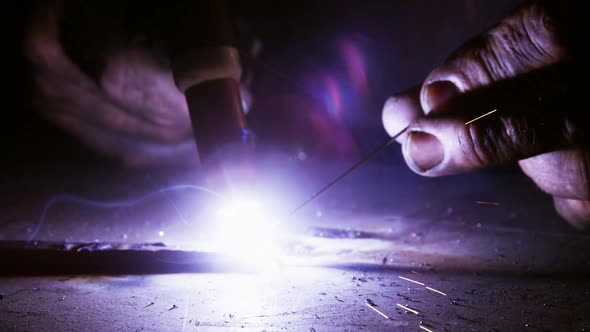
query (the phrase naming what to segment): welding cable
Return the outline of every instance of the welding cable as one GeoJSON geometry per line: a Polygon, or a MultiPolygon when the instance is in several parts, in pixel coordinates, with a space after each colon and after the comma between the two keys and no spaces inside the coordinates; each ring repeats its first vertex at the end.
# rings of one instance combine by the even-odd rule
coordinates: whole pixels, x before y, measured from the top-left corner
{"type": "Polygon", "coordinates": [[[33,232],[27,241],[32,243],[43,226],[45,222],[48,211],[53,205],[59,202],[70,202],[93,207],[106,208],[113,208],[130,207],[163,193],[187,189],[191,189],[206,193],[220,199],[225,199],[224,196],[214,191],[202,186],[185,184],[175,185],[159,189],[148,193],[138,198],[126,200],[106,201],[101,201],[84,198],[76,195],[67,193],[57,194],[53,196],[46,202],[41,215],[33,232]]]}

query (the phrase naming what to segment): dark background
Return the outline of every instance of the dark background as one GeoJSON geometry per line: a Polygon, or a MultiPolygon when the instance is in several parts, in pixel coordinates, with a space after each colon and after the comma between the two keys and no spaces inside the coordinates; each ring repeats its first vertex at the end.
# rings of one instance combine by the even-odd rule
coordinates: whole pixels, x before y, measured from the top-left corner
{"type": "MultiPolygon", "coordinates": [[[[381,107],[389,95],[420,83],[430,70],[444,59],[446,55],[467,39],[489,27],[511,11],[518,2],[514,0],[496,1],[308,1],[286,2],[262,1],[230,1],[230,7],[241,32],[241,40],[246,43],[256,39],[262,42],[262,54],[256,59],[245,64],[253,76],[251,88],[254,96],[254,106],[248,118],[264,144],[279,145],[289,142],[273,136],[272,127],[289,125],[279,110],[266,106],[265,100],[287,94],[319,98],[314,80],[329,75],[336,78],[343,89],[343,115],[346,126],[361,151],[366,151],[380,144],[386,137],[381,125],[381,107]],[[361,52],[364,58],[369,93],[364,95],[355,94],[346,75],[346,66],[338,45],[342,40],[351,41],[361,52]]],[[[9,32],[6,73],[7,92],[2,119],[2,149],[5,171],[23,172],[47,165],[80,163],[89,165],[99,162],[118,166],[117,161],[104,159],[64,131],[47,121],[31,107],[31,77],[26,59],[22,58],[22,35],[33,3],[25,3],[13,8],[5,23],[9,32]]],[[[402,160],[395,148],[384,155],[392,162],[398,163],[402,160]]]]}

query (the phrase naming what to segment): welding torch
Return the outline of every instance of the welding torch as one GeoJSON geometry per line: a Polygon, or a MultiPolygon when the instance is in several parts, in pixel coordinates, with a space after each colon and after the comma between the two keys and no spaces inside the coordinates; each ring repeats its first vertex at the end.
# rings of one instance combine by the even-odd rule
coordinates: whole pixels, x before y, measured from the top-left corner
{"type": "MultiPolygon", "coordinates": [[[[252,185],[253,175],[254,136],[248,128],[240,94],[239,83],[241,75],[240,61],[233,30],[224,1],[215,0],[187,1],[172,3],[175,24],[170,35],[170,57],[175,81],[178,87],[185,95],[189,110],[201,165],[213,187],[227,189],[237,184],[242,187],[252,185]]],[[[389,145],[408,128],[404,129],[314,194],[295,209],[293,214],[348,174],[361,166],[389,145]]]]}
{"type": "Polygon", "coordinates": [[[217,190],[227,190],[229,186],[240,185],[248,185],[252,183],[253,173],[254,136],[248,127],[240,93],[241,68],[234,30],[224,1],[214,0],[201,0],[199,1],[177,1],[171,4],[173,23],[169,35],[169,48],[172,70],[177,87],[184,93],[187,102],[201,168],[209,185],[213,186],[217,190]]]}

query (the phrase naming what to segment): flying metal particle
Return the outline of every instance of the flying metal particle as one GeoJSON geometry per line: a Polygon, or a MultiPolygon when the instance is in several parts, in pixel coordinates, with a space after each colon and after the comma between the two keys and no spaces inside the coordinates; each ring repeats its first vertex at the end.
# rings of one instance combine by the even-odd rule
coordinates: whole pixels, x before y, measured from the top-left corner
{"type": "Polygon", "coordinates": [[[434,292],[438,293],[442,295],[447,296],[447,294],[443,292],[430,287],[426,286],[426,290],[427,289],[434,292]]]}
{"type": "Polygon", "coordinates": [[[501,205],[500,204],[496,202],[480,201],[476,201],[476,203],[481,204],[497,205],[501,205]]]}
{"type": "Polygon", "coordinates": [[[497,109],[494,109],[494,110],[480,116],[465,123],[465,125],[467,125],[486,116],[491,114],[497,111],[497,109]]]}
{"type": "Polygon", "coordinates": [[[416,281],[412,279],[401,276],[397,276],[401,279],[417,284],[422,286],[426,285],[424,283],[416,281]]]}
{"type": "Polygon", "coordinates": [[[396,305],[400,307],[409,312],[411,312],[417,315],[419,314],[419,312],[406,306],[402,305],[398,303],[396,305]]]}
{"type": "Polygon", "coordinates": [[[386,319],[391,319],[388,316],[379,310],[377,309],[372,305],[368,302],[366,302],[366,305],[373,310],[379,314],[386,319]]]}
{"type": "Polygon", "coordinates": [[[426,331],[430,332],[434,332],[434,330],[432,330],[422,325],[419,325],[420,328],[426,331]]]}

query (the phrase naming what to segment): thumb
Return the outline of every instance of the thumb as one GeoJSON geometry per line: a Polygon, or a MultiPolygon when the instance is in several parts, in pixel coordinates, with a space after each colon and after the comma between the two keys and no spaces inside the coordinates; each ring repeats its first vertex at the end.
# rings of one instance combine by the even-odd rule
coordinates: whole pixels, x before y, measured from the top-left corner
{"type": "Polygon", "coordinates": [[[415,122],[409,129],[408,137],[403,144],[402,149],[406,161],[410,168],[419,174],[429,176],[447,175],[519,160],[540,154],[565,148],[589,144],[586,135],[588,125],[584,118],[579,106],[582,97],[580,80],[573,74],[569,63],[561,63],[513,79],[501,81],[491,86],[467,92],[415,122]]]}

